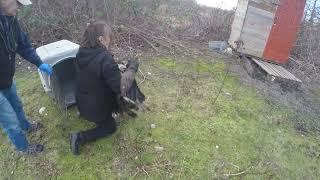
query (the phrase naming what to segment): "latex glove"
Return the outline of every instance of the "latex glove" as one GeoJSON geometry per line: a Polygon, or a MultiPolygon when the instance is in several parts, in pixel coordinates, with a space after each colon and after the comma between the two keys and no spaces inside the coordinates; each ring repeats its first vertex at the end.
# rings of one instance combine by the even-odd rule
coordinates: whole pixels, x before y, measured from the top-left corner
{"type": "Polygon", "coordinates": [[[48,74],[50,77],[52,74],[52,67],[48,64],[41,64],[39,67],[40,71],[44,72],[48,74]]]}

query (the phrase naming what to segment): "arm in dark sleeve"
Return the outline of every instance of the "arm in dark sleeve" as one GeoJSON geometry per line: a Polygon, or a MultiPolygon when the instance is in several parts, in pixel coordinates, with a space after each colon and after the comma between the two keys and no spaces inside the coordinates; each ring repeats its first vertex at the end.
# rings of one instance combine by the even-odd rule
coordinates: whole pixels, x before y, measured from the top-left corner
{"type": "Polygon", "coordinates": [[[105,80],[105,81],[107,84],[112,90],[112,91],[118,95],[122,94],[121,93],[121,74],[117,64],[115,62],[111,55],[107,55],[105,60],[103,61],[102,66],[102,75],[105,80]]]}
{"type": "Polygon", "coordinates": [[[32,46],[30,41],[26,33],[26,32],[23,31],[19,25],[18,28],[18,38],[17,45],[18,43],[17,52],[20,56],[38,67],[43,63],[40,58],[37,54],[35,50],[32,46]]]}

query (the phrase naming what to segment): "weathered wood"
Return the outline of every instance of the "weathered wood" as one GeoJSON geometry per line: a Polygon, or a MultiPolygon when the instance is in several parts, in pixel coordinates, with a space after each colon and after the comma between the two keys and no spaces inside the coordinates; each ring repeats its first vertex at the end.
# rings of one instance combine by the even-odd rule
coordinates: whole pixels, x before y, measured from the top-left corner
{"type": "Polygon", "coordinates": [[[237,8],[235,14],[235,18],[232,25],[232,29],[231,34],[229,39],[229,43],[232,47],[236,49],[237,47],[236,42],[240,40],[242,30],[246,15],[248,6],[249,0],[239,0],[238,3],[237,8]]]}
{"type": "Polygon", "coordinates": [[[250,6],[249,5],[247,12],[241,35],[241,41],[243,42],[243,46],[239,51],[243,53],[252,55],[258,57],[262,57],[271,29],[273,25],[274,13],[258,8],[250,6]]]}
{"type": "Polygon", "coordinates": [[[298,31],[300,20],[302,16],[306,0],[239,0],[229,40],[229,44],[237,51],[243,54],[260,58],[277,63],[284,64],[288,63],[288,57],[296,39],[296,35],[298,31]]]}
{"type": "Polygon", "coordinates": [[[261,57],[263,56],[264,49],[266,45],[268,37],[272,27],[275,14],[277,7],[274,0],[239,0],[236,11],[231,33],[229,40],[229,44],[240,52],[245,54],[249,54],[254,56],[261,57]],[[234,43],[236,42],[240,43],[240,48],[238,44],[234,43]]]}

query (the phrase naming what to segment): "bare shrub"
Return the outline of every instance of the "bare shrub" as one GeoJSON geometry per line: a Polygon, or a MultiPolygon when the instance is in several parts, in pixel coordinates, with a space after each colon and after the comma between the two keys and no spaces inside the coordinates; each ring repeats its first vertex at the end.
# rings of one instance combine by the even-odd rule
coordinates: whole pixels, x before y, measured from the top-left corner
{"type": "Polygon", "coordinates": [[[193,46],[200,47],[201,42],[211,40],[224,40],[228,39],[233,13],[233,11],[228,11],[203,7],[198,6],[194,0],[137,0],[133,1],[127,0],[92,0],[88,1],[84,0],[34,0],[34,5],[30,8],[24,9],[20,15],[26,28],[30,33],[36,45],[41,45],[61,39],[67,39],[78,42],[86,23],[91,19],[102,19],[111,24],[116,34],[115,43],[117,48],[130,50],[140,48],[150,48],[157,52],[164,48],[168,53],[185,52],[194,52],[188,50],[193,46]]]}
{"type": "Polygon", "coordinates": [[[296,45],[292,53],[292,54],[296,60],[292,59],[293,63],[292,69],[296,71],[307,84],[311,84],[313,86],[319,86],[320,78],[320,19],[320,0],[308,0],[305,13],[305,17],[302,24],[296,45]]]}

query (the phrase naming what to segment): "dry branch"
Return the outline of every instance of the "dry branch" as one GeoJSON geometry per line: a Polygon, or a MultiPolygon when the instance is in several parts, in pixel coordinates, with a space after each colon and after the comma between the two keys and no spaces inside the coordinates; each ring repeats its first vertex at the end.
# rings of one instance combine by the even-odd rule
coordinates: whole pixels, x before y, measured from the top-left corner
{"type": "Polygon", "coordinates": [[[248,172],[252,167],[250,167],[246,170],[238,173],[230,174],[224,174],[225,177],[229,178],[230,177],[239,176],[244,174],[248,172]]]}

